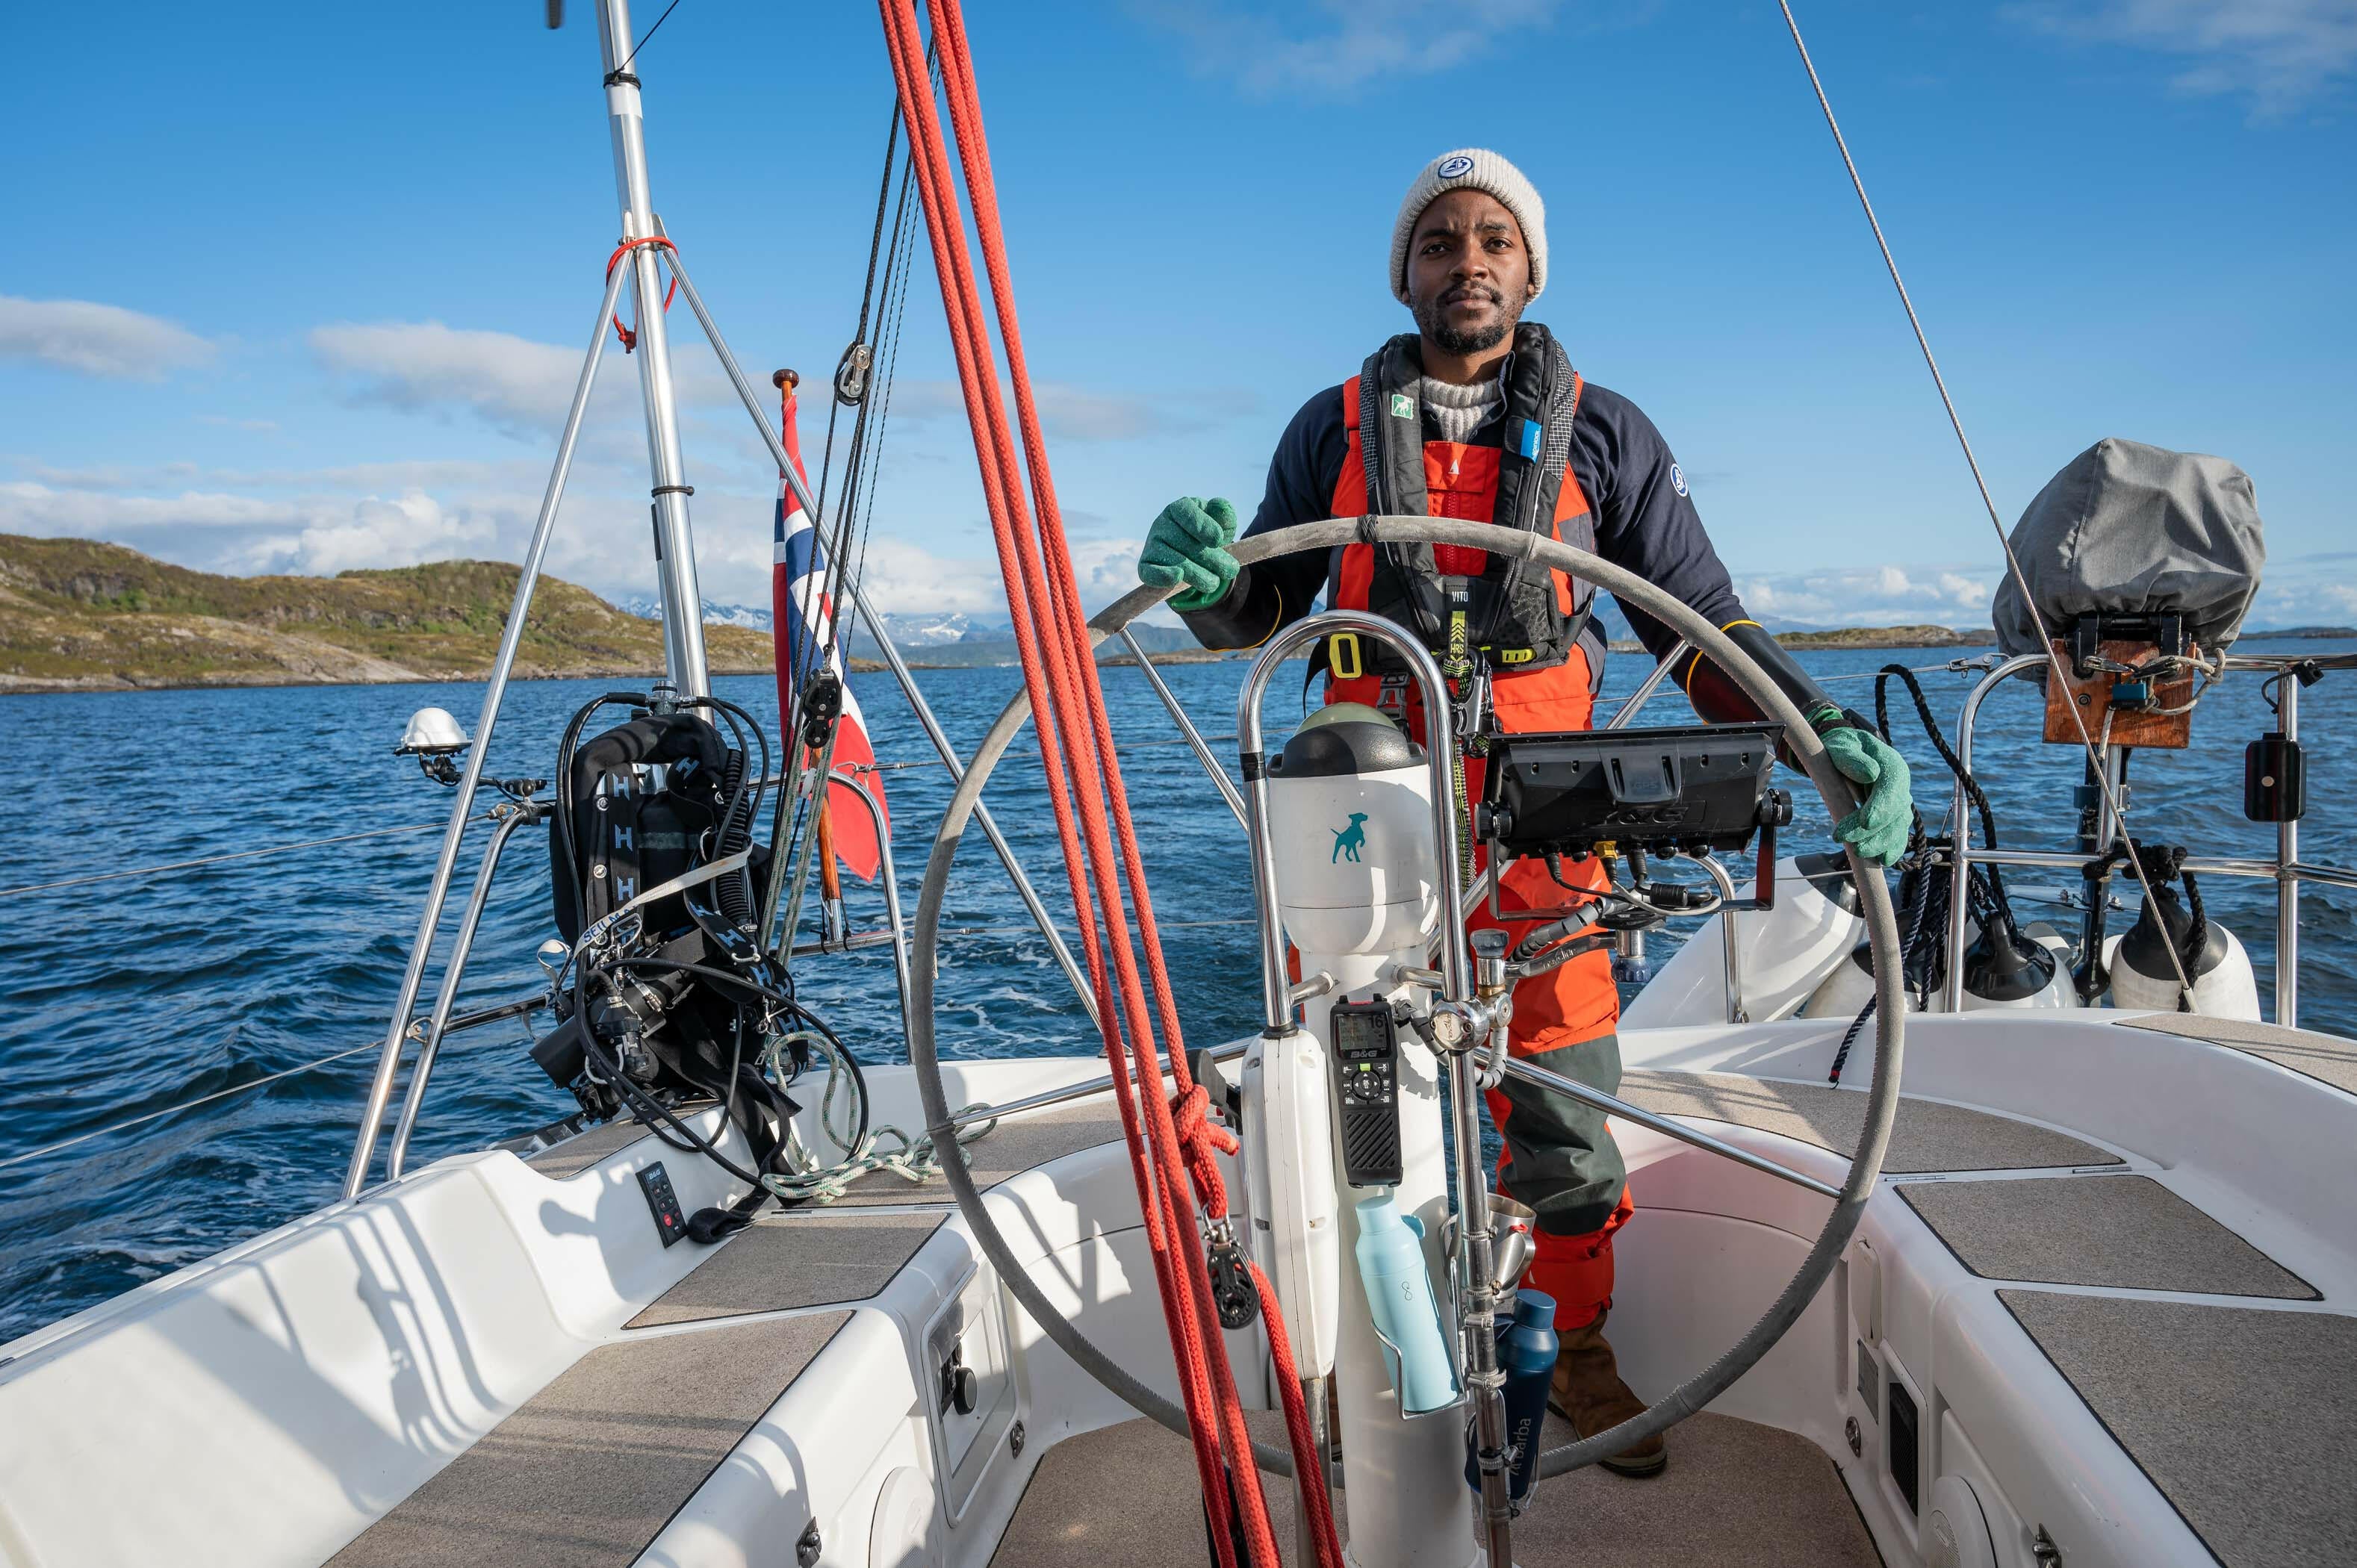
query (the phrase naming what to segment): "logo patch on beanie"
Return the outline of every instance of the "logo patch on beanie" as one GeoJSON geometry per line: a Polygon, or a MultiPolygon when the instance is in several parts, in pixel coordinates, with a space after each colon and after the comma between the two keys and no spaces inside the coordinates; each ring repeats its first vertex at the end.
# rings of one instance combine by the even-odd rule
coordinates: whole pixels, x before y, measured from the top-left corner
{"type": "Polygon", "coordinates": [[[1463,177],[1472,171],[1475,162],[1469,155],[1458,154],[1443,160],[1436,166],[1435,173],[1440,179],[1455,179],[1463,177]]]}

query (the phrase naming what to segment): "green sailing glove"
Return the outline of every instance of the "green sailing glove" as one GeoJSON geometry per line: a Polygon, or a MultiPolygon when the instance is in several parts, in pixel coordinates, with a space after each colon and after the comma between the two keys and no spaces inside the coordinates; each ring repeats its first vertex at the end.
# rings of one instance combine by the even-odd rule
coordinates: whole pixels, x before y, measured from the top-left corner
{"type": "Polygon", "coordinates": [[[1227,548],[1238,535],[1236,510],[1225,499],[1182,498],[1168,504],[1153,521],[1139,559],[1138,573],[1141,582],[1153,586],[1178,585],[1179,590],[1167,601],[1176,611],[1189,612],[1209,608],[1225,596],[1242,567],[1227,548]]]}
{"type": "Polygon", "coordinates": [[[1857,807],[1835,825],[1835,837],[1866,859],[1886,865],[1895,863],[1905,851],[1913,821],[1910,768],[1904,757],[1871,730],[1853,726],[1837,708],[1827,703],[1812,710],[1808,715],[1837,772],[1861,789],[1864,797],[1857,807]]]}

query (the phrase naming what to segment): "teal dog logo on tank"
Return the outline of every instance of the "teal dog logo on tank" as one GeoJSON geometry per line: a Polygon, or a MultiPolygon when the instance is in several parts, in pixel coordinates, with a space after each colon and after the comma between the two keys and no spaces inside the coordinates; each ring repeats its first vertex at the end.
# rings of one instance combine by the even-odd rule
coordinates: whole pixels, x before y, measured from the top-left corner
{"type": "Polygon", "coordinates": [[[1386,1364],[1403,1412],[1413,1416],[1441,1409],[1458,1402],[1461,1390],[1441,1323],[1423,1247],[1423,1227],[1415,1216],[1401,1214],[1390,1192],[1385,1191],[1356,1204],[1359,1230],[1356,1254],[1373,1326],[1383,1345],[1386,1364]]]}

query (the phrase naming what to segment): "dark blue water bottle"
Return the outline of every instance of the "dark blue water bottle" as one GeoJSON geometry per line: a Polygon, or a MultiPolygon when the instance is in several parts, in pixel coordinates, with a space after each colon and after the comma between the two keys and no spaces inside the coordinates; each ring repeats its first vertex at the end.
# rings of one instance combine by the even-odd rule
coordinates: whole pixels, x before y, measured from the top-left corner
{"type": "MultiPolygon", "coordinates": [[[[1560,1345],[1553,1326],[1556,1305],[1552,1295],[1526,1288],[1516,1293],[1514,1314],[1497,1318],[1497,1356],[1504,1379],[1503,1396],[1506,1412],[1510,1496],[1518,1507],[1526,1500],[1534,1483],[1552,1376],[1560,1345]]],[[[1466,1474],[1469,1484],[1479,1489],[1478,1436],[1469,1432],[1469,1451],[1466,1474]]]]}

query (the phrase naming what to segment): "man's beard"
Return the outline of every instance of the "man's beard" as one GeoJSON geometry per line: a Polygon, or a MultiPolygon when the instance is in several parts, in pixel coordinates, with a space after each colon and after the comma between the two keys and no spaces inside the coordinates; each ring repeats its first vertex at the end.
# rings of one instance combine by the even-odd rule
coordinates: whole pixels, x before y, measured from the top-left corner
{"type": "Polygon", "coordinates": [[[1466,356],[1484,352],[1501,343],[1519,323],[1520,308],[1507,308],[1501,293],[1485,288],[1481,293],[1501,307],[1499,317],[1486,327],[1464,331],[1448,325],[1444,313],[1447,306],[1438,300],[1416,302],[1411,311],[1421,333],[1443,352],[1454,356],[1466,356]]]}

